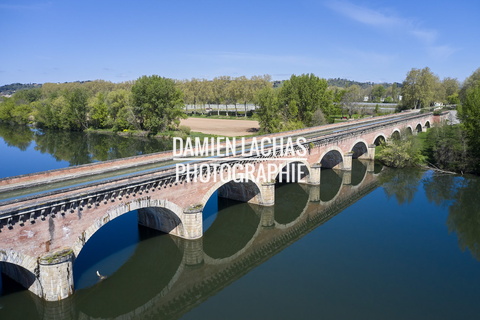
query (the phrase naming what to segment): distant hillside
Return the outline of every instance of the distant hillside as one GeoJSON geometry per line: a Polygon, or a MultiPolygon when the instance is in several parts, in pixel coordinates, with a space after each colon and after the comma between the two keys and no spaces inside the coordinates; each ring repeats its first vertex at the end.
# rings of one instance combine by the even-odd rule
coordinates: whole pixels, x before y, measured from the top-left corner
{"type": "MultiPolygon", "coordinates": [[[[342,88],[346,88],[351,86],[352,85],[358,85],[360,88],[365,89],[373,87],[375,85],[380,84],[387,88],[393,85],[393,83],[382,83],[364,82],[360,82],[346,79],[338,78],[331,78],[327,80],[328,86],[334,86],[342,88]]],[[[281,87],[282,83],[286,80],[276,80],[278,81],[273,81],[273,86],[274,88],[281,87]]],[[[396,84],[398,88],[402,87],[402,83],[394,83],[396,84]]]]}
{"type": "MultiPolygon", "coordinates": [[[[382,83],[364,82],[360,82],[344,79],[339,78],[335,78],[333,79],[328,79],[327,81],[329,86],[335,86],[339,87],[344,88],[348,87],[352,85],[357,85],[361,88],[364,89],[372,87],[375,85],[380,84],[387,88],[393,85],[393,83],[382,83]]],[[[397,87],[402,87],[402,83],[395,83],[397,87]]]]}
{"type": "Polygon", "coordinates": [[[28,89],[43,86],[40,84],[34,83],[24,84],[18,83],[15,83],[11,84],[0,86],[0,95],[11,95],[17,91],[20,90],[24,89],[28,89]]]}
{"type": "MultiPolygon", "coordinates": [[[[372,82],[360,82],[346,79],[338,78],[331,78],[327,80],[328,86],[334,86],[344,88],[348,87],[352,85],[357,85],[363,89],[370,88],[377,84],[372,82]]],[[[33,88],[42,86],[42,84],[32,83],[25,84],[16,83],[0,86],[0,95],[11,95],[19,90],[33,88]]],[[[281,87],[285,80],[278,80],[273,82],[273,88],[281,87]]],[[[387,88],[391,86],[394,83],[379,83],[387,88]]],[[[85,81],[74,81],[78,83],[92,82],[89,80],[85,81]]],[[[395,83],[399,89],[402,87],[402,83],[395,83]]]]}

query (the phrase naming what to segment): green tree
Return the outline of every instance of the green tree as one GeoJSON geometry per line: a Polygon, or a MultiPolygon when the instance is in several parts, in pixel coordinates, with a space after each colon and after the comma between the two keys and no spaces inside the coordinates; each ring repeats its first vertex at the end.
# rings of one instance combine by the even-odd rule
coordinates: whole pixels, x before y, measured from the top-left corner
{"type": "Polygon", "coordinates": [[[329,89],[332,93],[333,98],[333,102],[338,104],[339,103],[341,102],[346,92],[346,89],[334,86],[329,87],[329,89]]]}
{"type": "Polygon", "coordinates": [[[88,94],[85,88],[77,87],[72,90],[65,93],[65,97],[66,99],[66,103],[63,107],[62,112],[62,117],[61,117],[64,129],[75,130],[83,130],[88,128],[87,115],[88,108],[87,106],[88,94]]]}
{"type": "Polygon", "coordinates": [[[204,106],[208,104],[209,108],[211,106],[210,105],[213,101],[213,94],[212,81],[207,81],[206,79],[202,79],[202,80],[199,84],[198,98],[201,103],[204,106]]]}
{"type": "Polygon", "coordinates": [[[438,98],[435,95],[439,80],[437,76],[432,73],[428,67],[421,69],[416,69],[414,68],[409,71],[406,78],[403,82],[402,91],[402,108],[407,109],[416,109],[428,107],[438,98]]]}
{"type": "Polygon", "coordinates": [[[355,110],[356,104],[357,102],[361,101],[361,88],[356,84],[354,84],[349,87],[348,87],[344,93],[341,101],[342,111],[342,116],[344,111],[347,112],[348,116],[351,118],[355,110]]]}
{"type": "Polygon", "coordinates": [[[3,97],[1,102],[0,105],[0,121],[11,121],[12,117],[12,113],[15,107],[15,103],[14,99],[10,97],[10,98],[3,97]]]}
{"type": "Polygon", "coordinates": [[[480,81],[477,81],[466,90],[463,102],[461,107],[459,110],[459,116],[465,129],[465,131],[468,141],[470,152],[475,164],[475,171],[480,173],[480,101],[480,81]]]}
{"type": "Polygon", "coordinates": [[[227,91],[227,96],[226,103],[232,103],[234,104],[235,112],[235,116],[238,116],[237,103],[238,101],[242,99],[243,90],[240,78],[236,78],[228,82],[227,91]]]}
{"type": "Polygon", "coordinates": [[[385,96],[386,92],[386,88],[382,85],[380,84],[373,86],[371,93],[372,98],[372,102],[381,102],[381,99],[385,96]]]}
{"type": "Polygon", "coordinates": [[[30,89],[23,89],[16,92],[13,97],[18,104],[28,104],[32,102],[40,100],[42,96],[42,92],[41,88],[32,88],[30,89]]]}
{"type": "Polygon", "coordinates": [[[278,96],[277,91],[270,87],[265,87],[258,91],[255,96],[255,101],[259,108],[257,111],[257,115],[259,123],[262,133],[272,133],[280,131],[280,120],[279,111],[278,96]]]}
{"type": "Polygon", "coordinates": [[[440,169],[461,172],[469,171],[467,140],[464,129],[459,125],[452,126],[448,125],[444,125],[442,126],[436,126],[432,128],[427,132],[426,145],[426,152],[430,162],[440,169]]]}
{"type": "Polygon", "coordinates": [[[443,87],[445,92],[445,102],[449,103],[450,104],[457,104],[460,102],[459,99],[459,89],[460,85],[458,80],[455,78],[451,78],[447,77],[443,79],[442,84],[443,87]]]}
{"type": "Polygon", "coordinates": [[[67,103],[65,96],[60,95],[55,98],[53,94],[50,98],[35,102],[34,112],[33,112],[37,126],[44,128],[58,129],[62,128],[62,110],[67,103]]]}
{"type": "Polygon", "coordinates": [[[404,132],[399,139],[390,139],[386,142],[382,144],[382,148],[378,153],[377,157],[384,165],[395,168],[414,167],[424,163],[425,158],[422,154],[422,147],[417,137],[404,132]]]}
{"type": "Polygon", "coordinates": [[[459,93],[460,99],[463,102],[466,98],[468,88],[469,89],[474,86],[480,82],[480,68],[479,68],[473,72],[470,76],[466,78],[461,88],[459,93]]]}
{"type": "Polygon", "coordinates": [[[398,83],[393,83],[391,87],[391,95],[393,102],[398,101],[399,90],[397,84],[398,83]]]}
{"type": "Polygon", "coordinates": [[[290,115],[294,116],[293,110],[295,106],[298,111],[295,116],[297,118],[290,118],[289,120],[302,123],[306,126],[311,126],[313,115],[317,109],[320,109],[327,117],[334,114],[335,110],[333,103],[333,95],[331,91],[326,89],[328,88],[327,80],[319,78],[313,74],[303,74],[299,76],[292,75],[290,79],[284,82],[280,90],[279,100],[282,105],[290,109],[290,115]]]}
{"type": "Polygon", "coordinates": [[[94,128],[106,128],[109,123],[109,116],[105,93],[99,91],[95,96],[90,98],[88,103],[89,107],[89,112],[90,120],[94,128]]]}
{"type": "Polygon", "coordinates": [[[149,131],[152,135],[162,131],[173,125],[179,126],[179,119],[186,116],[183,110],[184,105],[182,97],[182,93],[176,86],[173,80],[161,77],[156,75],[150,76],[143,76],[136,81],[132,88],[132,96],[134,113],[137,118],[142,129],[149,131]]]}
{"type": "Polygon", "coordinates": [[[141,129],[136,126],[137,122],[134,114],[131,99],[132,101],[132,95],[130,90],[122,89],[118,89],[113,91],[112,91],[107,94],[107,102],[109,118],[111,122],[110,126],[111,126],[114,131],[119,131],[127,129],[141,129]]]}
{"type": "MultiPolygon", "coordinates": [[[[213,102],[217,105],[217,115],[220,115],[220,105],[221,103],[225,103],[225,108],[227,108],[228,92],[228,85],[231,79],[227,76],[223,76],[219,77],[215,77],[213,80],[212,85],[212,94],[213,92],[212,98],[213,102]]],[[[228,109],[226,109],[227,114],[228,116],[228,109]]]]}

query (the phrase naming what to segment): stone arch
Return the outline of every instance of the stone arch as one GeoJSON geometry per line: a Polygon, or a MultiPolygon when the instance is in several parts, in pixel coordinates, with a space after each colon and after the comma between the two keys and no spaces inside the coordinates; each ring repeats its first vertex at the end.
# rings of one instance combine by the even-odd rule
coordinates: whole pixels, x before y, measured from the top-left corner
{"type": "Polygon", "coordinates": [[[399,139],[401,138],[401,134],[399,129],[395,128],[392,132],[391,137],[390,135],[390,139],[399,139]]]}
{"type": "Polygon", "coordinates": [[[425,126],[423,126],[427,129],[429,129],[431,126],[430,121],[427,120],[425,123],[425,126]]]}
{"type": "Polygon", "coordinates": [[[86,242],[103,226],[114,219],[134,210],[139,210],[139,224],[143,224],[161,231],[185,238],[187,234],[182,222],[184,217],[183,209],[177,205],[167,200],[146,199],[136,199],[131,201],[109,209],[106,214],[96,220],[91,226],[84,230],[78,240],[74,243],[73,248],[76,257],[79,255],[86,242]]]}
{"type": "Polygon", "coordinates": [[[367,155],[368,151],[368,145],[366,141],[362,139],[357,139],[359,140],[356,140],[351,149],[350,149],[353,154],[352,153],[352,158],[355,159],[362,157],[362,155],[367,155]]]}
{"type": "Polygon", "coordinates": [[[39,297],[43,297],[43,289],[36,275],[35,269],[37,268],[37,264],[36,259],[10,249],[6,250],[0,249],[0,272],[5,274],[18,283],[39,297]]]}
{"type": "Polygon", "coordinates": [[[423,131],[422,126],[420,123],[418,123],[415,128],[415,130],[418,134],[419,133],[423,131]]]}
{"type": "Polygon", "coordinates": [[[249,179],[246,181],[244,181],[239,174],[238,176],[227,181],[219,181],[212,186],[204,195],[201,202],[201,205],[205,206],[208,201],[215,191],[219,190],[219,196],[235,200],[257,204],[263,203],[264,198],[262,194],[262,189],[259,183],[249,179]]]}
{"type": "Polygon", "coordinates": [[[414,132],[411,126],[409,124],[405,129],[405,133],[408,135],[413,135],[413,131],[414,132]]]}
{"type": "Polygon", "coordinates": [[[343,162],[343,151],[338,147],[334,146],[329,148],[324,152],[322,154],[320,157],[320,161],[317,162],[321,163],[322,168],[338,168],[343,162]]]}
{"type": "Polygon", "coordinates": [[[295,183],[306,183],[311,171],[310,165],[307,161],[303,160],[299,160],[289,161],[287,160],[277,167],[277,170],[274,177],[272,177],[272,181],[274,179],[279,182],[295,183]],[[300,175],[300,180],[297,182],[298,178],[297,174],[299,169],[301,170],[300,175]]]}
{"type": "Polygon", "coordinates": [[[378,133],[380,134],[377,134],[373,140],[373,144],[377,146],[379,146],[381,143],[386,141],[386,135],[382,133],[378,133]]]}

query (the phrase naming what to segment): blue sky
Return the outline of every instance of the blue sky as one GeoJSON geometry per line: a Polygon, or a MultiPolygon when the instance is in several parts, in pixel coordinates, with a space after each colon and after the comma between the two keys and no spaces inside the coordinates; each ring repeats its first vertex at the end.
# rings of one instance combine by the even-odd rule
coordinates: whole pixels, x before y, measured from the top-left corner
{"type": "Polygon", "coordinates": [[[154,74],[175,79],[203,78],[210,79],[220,75],[239,76],[270,74],[275,79],[288,79],[291,74],[313,73],[322,78],[344,78],[360,81],[385,82],[403,81],[409,69],[428,67],[441,78],[452,77],[462,81],[480,67],[480,0],[445,1],[441,0],[362,1],[312,0],[269,1],[165,0],[110,1],[70,0],[0,0],[0,85],[18,82],[59,82],[100,79],[118,82],[136,79],[141,76],[154,74]]]}

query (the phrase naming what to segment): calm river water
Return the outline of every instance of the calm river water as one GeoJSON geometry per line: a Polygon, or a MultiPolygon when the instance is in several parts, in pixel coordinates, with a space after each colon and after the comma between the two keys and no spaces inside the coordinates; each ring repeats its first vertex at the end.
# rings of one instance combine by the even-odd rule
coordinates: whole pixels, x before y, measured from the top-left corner
{"type": "MultiPolygon", "coordinates": [[[[71,298],[58,303],[43,302],[4,275],[0,279],[0,319],[235,319],[476,319],[480,313],[480,178],[468,176],[439,175],[429,171],[383,169],[379,166],[355,161],[352,174],[328,170],[322,171],[320,187],[291,184],[276,185],[276,206],[261,207],[219,198],[215,193],[204,210],[204,238],[194,241],[187,241],[138,226],[136,212],[129,213],[110,222],[91,238],[74,263],[75,293],[71,298]],[[108,277],[100,282],[95,271],[108,277]]],[[[26,129],[0,126],[0,178],[27,173],[164,150],[170,147],[167,142],[79,133],[36,133],[26,129]]]]}

